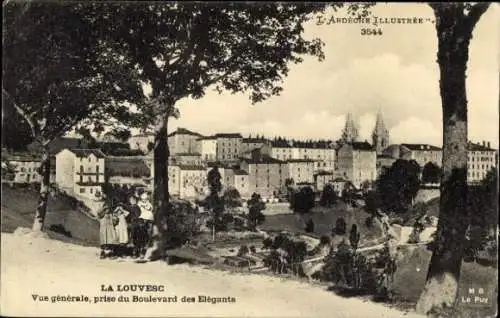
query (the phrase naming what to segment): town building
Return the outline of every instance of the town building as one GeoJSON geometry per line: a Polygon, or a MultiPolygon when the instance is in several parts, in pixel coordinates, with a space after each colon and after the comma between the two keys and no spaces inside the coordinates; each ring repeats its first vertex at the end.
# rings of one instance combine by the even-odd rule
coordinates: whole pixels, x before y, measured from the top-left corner
{"type": "Polygon", "coordinates": [[[353,183],[356,188],[360,189],[364,183],[368,181],[371,183],[376,180],[377,175],[376,158],[376,153],[373,147],[366,141],[364,142],[353,142],[344,144],[338,149],[337,160],[337,165],[340,176],[353,183]]]}
{"type": "Polygon", "coordinates": [[[259,149],[265,146],[270,146],[271,144],[272,143],[268,140],[263,138],[243,138],[241,144],[241,153],[247,153],[255,149],[259,149]]]}
{"type": "Polygon", "coordinates": [[[155,140],[155,134],[153,133],[140,133],[142,134],[137,134],[130,137],[128,141],[128,142],[130,149],[135,150],[139,150],[144,154],[148,153],[153,149],[155,140]]]}
{"type": "Polygon", "coordinates": [[[249,188],[249,176],[247,172],[243,170],[239,169],[235,169],[233,173],[234,177],[233,186],[239,193],[241,198],[245,199],[249,199],[250,198],[252,193],[250,193],[249,188]]]}
{"type": "Polygon", "coordinates": [[[70,193],[80,196],[95,199],[100,197],[102,186],[105,182],[105,156],[100,149],[65,149],[56,154],[56,183],[58,187],[70,193]]]}
{"type": "Polygon", "coordinates": [[[288,159],[286,161],[288,168],[288,178],[292,179],[295,184],[302,183],[313,183],[314,179],[315,161],[308,159],[288,159]]]}
{"type": "Polygon", "coordinates": [[[397,159],[392,157],[392,156],[381,154],[382,155],[377,155],[376,160],[377,174],[377,178],[388,170],[393,164],[397,159]]]}
{"type": "Polygon", "coordinates": [[[432,145],[426,144],[409,144],[406,143],[398,145],[397,144],[391,145],[384,150],[382,154],[396,159],[414,160],[418,163],[420,167],[424,167],[427,163],[431,162],[437,165],[437,166],[441,166],[442,160],[442,152],[441,148],[432,145]]]}
{"type": "Polygon", "coordinates": [[[321,172],[317,172],[314,176],[315,182],[315,189],[320,192],[323,191],[324,187],[335,179],[335,175],[334,172],[328,171],[319,171],[321,172]]]}
{"type": "Polygon", "coordinates": [[[201,156],[201,160],[205,162],[212,162],[216,161],[217,157],[217,138],[214,136],[208,136],[206,137],[201,137],[197,139],[197,151],[200,155],[201,156]]]}
{"type": "Polygon", "coordinates": [[[375,127],[372,134],[372,143],[374,147],[377,154],[378,155],[382,154],[383,150],[387,148],[389,145],[389,133],[385,126],[382,116],[381,112],[379,111],[377,115],[377,117],[375,127]]]}
{"type": "Polygon", "coordinates": [[[467,182],[470,184],[476,184],[481,182],[489,171],[497,167],[497,150],[490,147],[490,142],[483,141],[482,143],[478,143],[468,142],[467,149],[468,153],[467,162],[467,182]]]}
{"type": "Polygon", "coordinates": [[[105,158],[105,173],[108,184],[122,186],[135,187],[139,187],[150,190],[152,186],[153,176],[150,169],[143,159],[139,157],[113,157],[109,156],[105,158]]]}
{"type": "Polygon", "coordinates": [[[286,162],[255,152],[253,158],[242,158],[240,164],[240,169],[244,171],[248,174],[248,194],[258,193],[264,198],[268,198],[278,196],[288,176],[288,165],[286,162]]]}
{"type": "Polygon", "coordinates": [[[202,165],[202,158],[200,154],[198,153],[179,153],[169,158],[170,162],[170,164],[177,165],[175,164],[184,165],[202,165]]]}
{"type": "Polygon", "coordinates": [[[169,194],[173,197],[183,199],[197,199],[207,194],[207,179],[206,170],[203,166],[191,165],[170,165],[168,168],[168,176],[169,194]]]}
{"type": "Polygon", "coordinates": [[[187,129],[179,127],[177,130],[168,135],[168,142],[170,154],[172,157],[178,154],[189,153],[199,153],[198,144],[198,138],[203,137],[200,133],[193,132],[187,129]]]}
{"type": "Polygon", "coordinates": [[[344,190],[348,191],[350,190],[355,191],[357,190],[353,183],[350,181],[344,178],[340,177],[336,177],[335,179],[330,182],[330,183],[333,187],[335,193],[340,197],[342,197],[344,190]]]}
{"type": "Polygon", "coordinates": [[[335,168],[335,160],[336,154],[335,150],[330,143],[324,142],[297,142],[282,140],[272,142],[269,155],[274,158],[285,161],[288,160],[314,160],[314,171],[333,171],[335,168]]]}
{"type": "Polygon", "coordinates": [[[216,160],[222,162],[237,162],[241,152],[241,146],[243,138],[241,134],[237,133],[219,133],[215,135],[216,139],[216,160]]]}
{"type": "Polygon", "coordinates": [[[16,154],[7,155],[5,159],[6,162],[12,169],[10,178],[1,181],[8,181],[9,183],[24,184],[33,183],[37,183],[41,182],[41,176],[38,172],[40,165],[40,157],[27,153],[20,153],[16,154]]]}

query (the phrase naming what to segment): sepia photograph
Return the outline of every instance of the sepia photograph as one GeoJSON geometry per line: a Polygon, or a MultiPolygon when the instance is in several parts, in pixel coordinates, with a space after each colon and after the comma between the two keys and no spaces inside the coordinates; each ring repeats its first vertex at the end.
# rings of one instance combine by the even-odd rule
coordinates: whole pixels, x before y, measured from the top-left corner
{"type": "Polygon", "coordinates": [[[1,238],[0,316],[12,317],[329,317],[369,318],[373,317],[494,318],[498,313],[498,168],[500,92],[500,4],[483,2],[315,2],[4,0],[2,17],[1,238]]]}

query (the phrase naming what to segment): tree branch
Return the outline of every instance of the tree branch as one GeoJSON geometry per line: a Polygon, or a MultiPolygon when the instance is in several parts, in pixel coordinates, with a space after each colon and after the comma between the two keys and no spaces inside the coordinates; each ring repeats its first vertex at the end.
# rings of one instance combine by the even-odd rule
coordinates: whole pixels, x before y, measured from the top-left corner
{"type": "Polygon", "coordinates": [[[478,21],[479,21],[480,17],[484,14],[489,7],[491,3],[479,3],[472,5],[470,5],[470,9],[469,13],[466,17],[466,21],[473,29],[475,25],[478,21]]]}
{"type": "Polygon", "coordinates": [[[19,106],[11,95],[3,88],[2,87],[2,92],[6,97],[10,99],[14,107],[18,113],[19,114],[27,121],[30,127],[32,136],[33,138],[37,138],[37,132],[36,125],[33,119],[27,113],[23,108],[19,106]]]}

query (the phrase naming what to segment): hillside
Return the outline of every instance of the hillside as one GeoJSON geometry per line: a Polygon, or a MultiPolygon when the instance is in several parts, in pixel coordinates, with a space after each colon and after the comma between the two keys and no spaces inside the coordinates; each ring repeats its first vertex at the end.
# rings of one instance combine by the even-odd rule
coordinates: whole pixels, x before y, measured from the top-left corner
{"type": "MultiPolygon", "coordinates": [[[[91,219],[84,214],[74,209],[66,198],[59,196],[53,197],[49,197],[47,214],[45,223],[47,231],[50,237],[60,240],[82,245],[98,246],[99,242],[99,226],[98,221],[91,219]],[[62,225],[65,229],[71,233],[71,237],[49,230],[54,225],[62,225]]],[[[18,227],[26,227],[30,228],[32,225],[38,198],[38,193],[34,190],[30,188],[17,188],[13,189],[7,186],[2,185],[1,216],[2,225],[1,232],[12,232],[18,227]]]]}
{"type": "Polygon", "coordinates": [[[318,236],[327,235],[331,235],[333,229],[337,218],[344,218],[347,225],[347,231],[351,230],[351,225],[356,224],[361,236],[360,245],[369,245],[381,237],[382,233],[382,229],[376,224],[369,228],[366,226],[365,221],[370,215],[361,208],[352,208],[348,207],[342,202],[338,202],[335,206],[328,208],[317,206],[312,209],[310,213],[304,214],[290,214],[266,215],[265,223],[261,226],[261,230],[274,232],[286,230],[287,231],[304,233],[306,223],[309,219],[313,220],[314,226],[314,233],[318,236]]]}

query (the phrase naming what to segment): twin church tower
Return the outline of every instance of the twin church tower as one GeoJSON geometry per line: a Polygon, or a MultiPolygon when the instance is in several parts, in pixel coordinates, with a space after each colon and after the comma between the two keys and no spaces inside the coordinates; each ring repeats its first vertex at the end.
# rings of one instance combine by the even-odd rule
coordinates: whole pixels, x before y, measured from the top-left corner
{"type": "MultiPolygon", "coordinates": [[[[380,110],[377,115],[375,127],[372,133],[372,144],[376,150],[377,154],[381,154],[384,149],[389,146],[389,133],[385,126],[380,110]]],[[[341,142],[347,143],[354,142],[358,141],[359,133],[357,126],[354,121],[351,113],[348,113],[344,129],[343,129],[341,138],[341,142]]]]}

